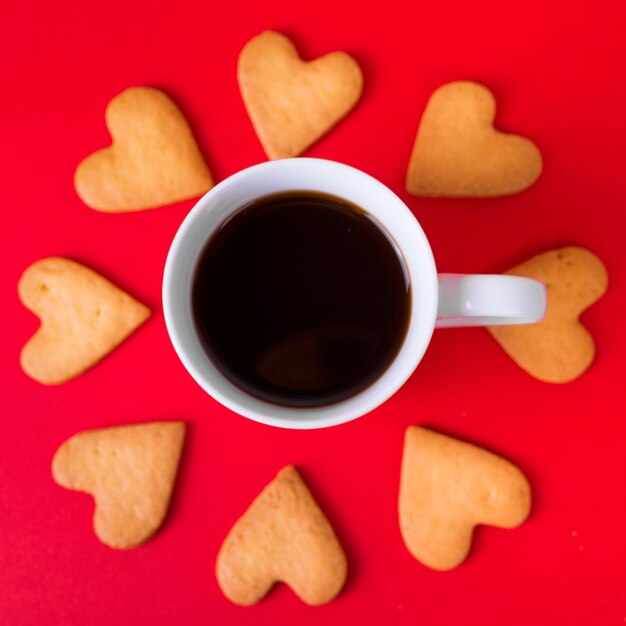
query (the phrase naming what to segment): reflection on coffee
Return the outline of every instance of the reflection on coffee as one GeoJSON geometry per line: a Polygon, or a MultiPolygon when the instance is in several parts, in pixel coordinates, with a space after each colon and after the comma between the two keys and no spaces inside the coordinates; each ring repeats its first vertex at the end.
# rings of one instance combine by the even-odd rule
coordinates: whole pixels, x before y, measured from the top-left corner
{"type": "Polygon", "coordinates": [[[404,265],[392,242],[372,217],[359,208],[333,196],[309,192],[289,192],[259,198],[230,217],[209,240],[198,261],[192,286],[192,306],[197,332],[210,359],[227,378],[251,395],[281,405],[307,407],[331,404],[357,394],[381,376],[396,356],[403,342],[410,317],[410,286],[404,265]]]}

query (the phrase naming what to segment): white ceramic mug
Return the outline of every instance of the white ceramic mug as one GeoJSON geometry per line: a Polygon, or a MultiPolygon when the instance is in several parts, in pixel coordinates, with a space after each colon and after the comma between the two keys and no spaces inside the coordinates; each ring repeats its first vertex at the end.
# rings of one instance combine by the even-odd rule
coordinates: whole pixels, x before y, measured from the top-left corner
{"type": "Polygon", "coordinates": [[[201,198],[185,219],[173,240],[166,262],[163,283],[163,303],[166,325],[174,347],[185,367],[200,386],[216,400],[241,415],[269,425],[301,429],[319,428],[343,423],[368,413],[395,393],[414,371],[422,358],[435,328],[448,327],[531,323],[539,321],[545,315],[546,297],[544,286],[535,280],[511,276],[438,274],[429,243],[421,227],[406,205],[389,189],[371,176],[346,165],[326,160],[299,158],[267,162],[248,168],[226,179],[201,198]],[[407,270],[411,286],[411,317],[402,347],[383,375],[356,395],[330,405],[315,407],[292,407],[273,404],[250,395],[231,382],[210,360],[204,350],[194,325],[191,303],[192,281],[197,260],[209,238],[223,222],[241,207],[260,197],[290,190],[322,192],[340,197],[362,208],[372,216],[395,243],[407,270]]]}

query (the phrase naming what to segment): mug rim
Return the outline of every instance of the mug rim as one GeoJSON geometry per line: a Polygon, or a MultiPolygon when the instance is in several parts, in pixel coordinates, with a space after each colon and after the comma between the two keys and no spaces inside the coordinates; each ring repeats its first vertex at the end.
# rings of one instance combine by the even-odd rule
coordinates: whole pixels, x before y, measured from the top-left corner
{"type": "MultiPolygon", "coordinates": [[[[310,158],[294,158],[263,162],[240,171],[223,180],[198,200],[180,225],[170,247],[164,269],[162,295],[164,316],[169,337],[179,358],[191,376],[214,399],[240,415],[267,425],[296,429],[307,429],[327,427],[351,421],[371,411],[391,397],[407,380],[421,361],[434,331],[438,301],[437,273],[430,245],[418,221],[402,200],[383,183],[356,168],[330,160],[310,158]],[[223,196],[246,180],[278,171],[288,179],[290,172],[321,179],[323,175],[358,180],[383,198],[381,211],[392,208],[387,220],[378,214],[372,215],[394,243],[408,274],[412,293],[411,314],[403,343],[383,374],[360,392],[336,403],[312,407],[291,407],[262,400],[239,388],[226,377],[204,352],[204,363],[191,355],[186,347],[185,333],[193,332],[196,342],[200,343],[195,328],[180,328],[185,307],[191,308],[190,292],[186,303],[180,303],[180,280],[193,278],[181,273],[183,264],[191,265],[191,274],[197,265],[198,253],[184,260],[185,245],[194,234],[197,223],[211,211],[223,196]],[[415,249],[405,250],[389,227],[391,221],[402,222],[402,236],[416,235],[415,249]],[[418,299],[416,284],[422,285],[418,299]],[[418,321],[421,331],[417,336],[416,328],[418,321]],[[415,279],[419,269],[419,284],[415,279]],[[415,317],[419,306],[419,320],[415,317]],[[419,256],[420,266],[415,266],[419,256]]],[[[316,188],[307,189],[300,185],[274,191],[292,190],[328,192],[320,182],[316,188]]],[[[348,193],[331,193],[357,205],[371,215],[371,210],[354,200],[348,193]]],[[[203,238],[205,244],[224,220],[223,216],[209,228],[203,238]]],[[[237,211],[244,203],[225,210],[227,217],[237,211]]],[[[259,198],[268,194],[262,192],[252,197],[259,198]]]]}

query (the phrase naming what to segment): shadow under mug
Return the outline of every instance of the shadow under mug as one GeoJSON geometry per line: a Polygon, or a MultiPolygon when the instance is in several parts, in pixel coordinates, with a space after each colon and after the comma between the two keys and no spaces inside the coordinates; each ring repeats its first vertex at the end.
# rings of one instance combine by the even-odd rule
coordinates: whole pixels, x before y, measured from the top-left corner
{"type": "Polygon", "coordinates": [[[163,281],[163,306],[167,329],[174,347],[184,366],[200,386],[215,399],[238,414],[268,425],[300,429],[320,428],[344,423],[370,412],[394,394],[413,372],[423,357],[435,328],[532,323],[542,320],[546,307],[545,287],[536,280],[512,276],[486,275],[438,274],[429,242],[415,217],[398,196],[374,178],[350,166],[322,159],[297,158],[266,162],[241,171],[221,182],[200,199],[184,220],[173,241],[166,262],[163,281]],[[274,404],[250,395],[231,382],[207,356],[194,324],[191,299],[192,283],[198,258],[212,234],[237,210],[260,197],[285,191],[315,191],[338,196],[362,208],[373,217],[394,242],[407,270],[411,286],[411,316],[402,347],[383,375],[357,394],[334,404],[312,407],[291,407],[274,404]]]}

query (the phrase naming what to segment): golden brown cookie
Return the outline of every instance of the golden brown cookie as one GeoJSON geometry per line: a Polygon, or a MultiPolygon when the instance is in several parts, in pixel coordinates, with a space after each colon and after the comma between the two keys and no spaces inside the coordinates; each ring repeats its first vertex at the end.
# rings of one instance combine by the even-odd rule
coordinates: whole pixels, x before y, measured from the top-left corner
{"type": "Polygon", "coordinates": [[[26,269],[18,284],[18,293],[23,304],[41,319],[41,326],[21,350],[20,361],[23,371],[32,378],[44,384],[58,384],[72,379],[91,367],[116,347],[150,316],[149,309],[94,271],[80,264],[65,258],[51,257],[36,262],[26,269]]]}
{"type": "Polygon", "coordinates": [[[495,326],[489,328],[490,333],[516,363],[532,376],[544,382],[565,383],[574,380],[586,371],[594,359],[595,347],[592,337],[579,321],[579,316],[606,292],[608,284],[607,270],[598,257],[586,249],[579,247],[567,247],[539,254],[505,273],[533,278],[545,284],[547,295],[547,312],[543,321],[537,324],[521,326],[495,326]]]}
{"type": "Polygon", "coordinates": [[[240,55],[238,65],[238,81],[245,105],[257,134],[269,159],[276,159],[297,156],[327,132],[354,107],[362,92],[363,80],[361,71],[354,59],[344,52],[334,52],[309,62],[302,62],[295,47],[287,37],[273,31],[266,31],[248,41],[240,55]]]}
{"type": "Polygon", "coordinates": [[[175,480],[185,434],[185,424],[181,422],[158,422],[84,431],[73,436],[62,444],[53,458],[52,469],[54,480],[65,488],[90,493],[95,498],[94,530],[99,539],[111,548],[131,548],[145,542],[155,534],[165,518],[175,480]]]}
{"type": "Polygon", "coordinates": [[[225,595],[234,603],[245,606],[254,604],[263,598],[277,581],[285,582],[306,604],[317,605],[331,601],[343,587],[347,574],[347,563],[345,555],[329,523],[294,467],[286,466],[260,494],[233,527],[224,541],[217,559],[216,572],[219,585],[225,595]]]}
{"type": "Polygon", "coordinates": [[[504,459],[475,446],[417,426],[410,426],[406,431],[401,473],[399,501],[399,518],[401,533],[408,550],[420,562],[436,570],[450,570],[463,562],[470,550],[473,530],[476,525],[483,524],[505,528],[512,528],[522,524],[529,514],[531,502],[530,486],[519,469],[504,459]]]}
{"type": "Polygon", "coordinates": [[[132,87],[117,95],[109,104],[105,112],[106,123],[113,140],[113,144],[90,155],[79,164],[74,179],[76,192],[88,206],[99,211],[112,212],[137,211],[161,206],[203,195],[213,186],[212,177],[183,114],[168,96],[156,89],[147,87],[132,87]]]}
{"type": "Polygon", "coordinates": [[[534,143],[528,139],[517,135],[501,133],[493,127],[496,105],[493,95],[485,86],[469,81],[459,81],[443,85],[432,94],[422,118],[408,167],[406,183],[407,191],[415,196],[448,197],[495,197],[515,194],[531,186],[538,178],[542,170],[542,156],[534,143]]]}

